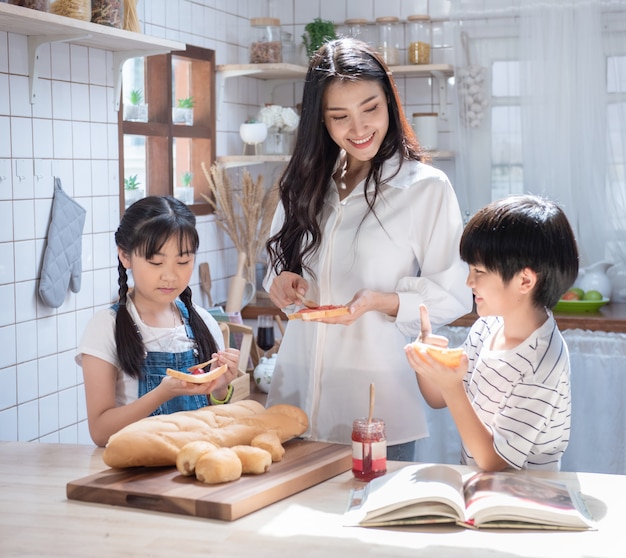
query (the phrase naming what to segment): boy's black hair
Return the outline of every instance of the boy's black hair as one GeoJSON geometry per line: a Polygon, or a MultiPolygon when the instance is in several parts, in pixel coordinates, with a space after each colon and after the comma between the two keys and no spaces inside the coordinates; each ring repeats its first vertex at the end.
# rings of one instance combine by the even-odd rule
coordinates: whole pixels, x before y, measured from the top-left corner
{"type": "Polygon", "coordinates": [[[491,272],[498,274],[506,284],[519,272],[525,268],[531,268],[537,275],[537,283],[532,294],[532,301],[536,306],[552,308],[566,290],[571,287],[578,274],[578,252],[575,237],[569,222],[561,208],[549,200],[533,195],[521,195],[508,197],[491,203],[477,212],[466,225],[460,243],[460,257],[470,265],[481,265],[491,272]]]}

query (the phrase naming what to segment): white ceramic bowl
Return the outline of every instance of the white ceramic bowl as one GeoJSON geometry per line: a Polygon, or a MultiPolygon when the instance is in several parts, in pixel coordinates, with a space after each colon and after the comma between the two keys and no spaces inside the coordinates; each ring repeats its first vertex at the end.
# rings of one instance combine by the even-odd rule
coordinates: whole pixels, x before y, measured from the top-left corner
{"type": "Polygon", "coordinates": [[[245,123],[241,124],[239,132],[243,142],[247,144],[258,144],[263,142],[267,137],[267,128],[266,124],[262,122],[256,123],[245,123]]]}

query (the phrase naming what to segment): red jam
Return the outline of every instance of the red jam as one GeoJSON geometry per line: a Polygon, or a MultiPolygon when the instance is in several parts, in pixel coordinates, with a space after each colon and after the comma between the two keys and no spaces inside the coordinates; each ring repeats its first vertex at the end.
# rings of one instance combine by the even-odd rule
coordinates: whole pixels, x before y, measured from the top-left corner
{"type": "Polygon", "coordinates": [[[385,474],[387,470],[386,463],[386,441],[384,420],[378,419],[372,419],[370,423],[364,419],[357,419],[353,421],[352,444],[352,471],[355,478],[366,482],[385,474]]]}

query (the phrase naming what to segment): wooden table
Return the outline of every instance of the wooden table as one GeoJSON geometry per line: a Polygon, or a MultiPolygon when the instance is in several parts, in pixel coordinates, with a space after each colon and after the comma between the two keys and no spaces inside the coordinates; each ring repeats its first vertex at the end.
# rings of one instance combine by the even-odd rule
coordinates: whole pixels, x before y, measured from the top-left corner
{"type": "MultiPolygon", "coordinates": [[[[346,473],[235,521],[229,522],[66,500],[66,483],[106,469],[101,460],[102,450],[89,446],[0,441],[0,556],[93,557],[149,556],[153,557],[200,556],[275,558],[279,555],[302,558],[321,557],[327,558],[386,557],[506,558],[567,557],[621,558],[625,555],[623,529],[626,476],[579,473],[560,473],[553,476],[579,484],[590,509],[599,521],[599,530],[590,532],[501,532],[473,531],[451,526],[420,528],[370,529],[342,527],[342,522],[350,488],[356,485],[350,473],[346,473]]],[[[406,464],[390,463],[388,468],[395,469],[406,464]]]]}

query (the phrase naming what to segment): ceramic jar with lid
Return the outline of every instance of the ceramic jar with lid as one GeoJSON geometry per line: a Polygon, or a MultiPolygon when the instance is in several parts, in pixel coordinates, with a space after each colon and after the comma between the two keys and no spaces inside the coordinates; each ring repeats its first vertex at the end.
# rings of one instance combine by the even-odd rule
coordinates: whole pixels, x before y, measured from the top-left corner
{"type": "Polygon", "coordinates": [[[419,142],[421,147],[429,151],[433,151],[437,149],[438,145],[438,113],[413,113],[412,118],[412,126],[419,142]]]}
{"type": "Polygon", "coordinates": [[[400,26],[398,17],[380,17],[376,19],[376,25],[378,34],[377,49],[383,59],[387,65],[391,66],[400,64],[400,26]]]}
{"type": "Polygon", "coordinates": [[[412,15],[407,17],[408,27],[408,39],[407,53],[409,64],[431,64],[431,44],[432,40],[431,33],[431,23],[429,15],[412,15]]]}
{"type": "Polygon", "coordinates": [[[251,29],[251,37],[249,53],[249,61],[254,64],[263,63],[282,63],[282,47],[280,25],[280,19],[276,18],[261,17],[250,19],[251,29]]]}

